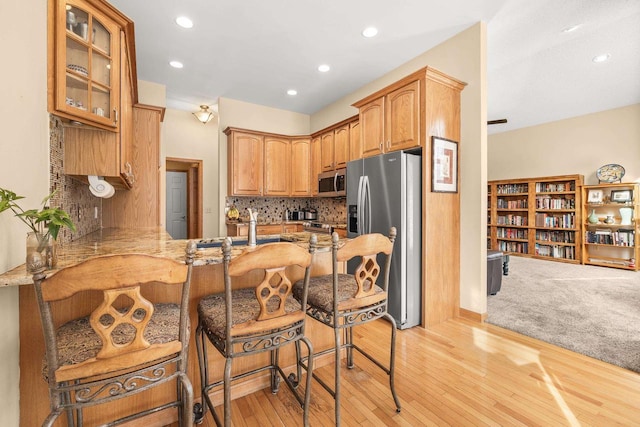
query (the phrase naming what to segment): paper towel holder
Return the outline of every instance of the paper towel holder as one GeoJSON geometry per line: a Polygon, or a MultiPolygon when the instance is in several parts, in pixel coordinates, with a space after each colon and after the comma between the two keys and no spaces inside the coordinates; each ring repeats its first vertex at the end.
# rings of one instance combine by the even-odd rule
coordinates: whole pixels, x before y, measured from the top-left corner
{"type": "Polygon", "coordinates": [[[104,198],[108,198],[112,197],[115,193],[115,189],[111,184],[104,180],[103,176],[88,175],[89,184],[89,188],[91,192],[94,196],[104,198]]]}

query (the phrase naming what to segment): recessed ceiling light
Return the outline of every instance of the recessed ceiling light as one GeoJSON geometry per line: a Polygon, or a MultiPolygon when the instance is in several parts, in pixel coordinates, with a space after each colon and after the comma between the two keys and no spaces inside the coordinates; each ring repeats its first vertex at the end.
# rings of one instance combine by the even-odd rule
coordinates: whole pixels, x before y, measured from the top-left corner
{"type": "Polygon", "coordinates": [[[288,91],[287,89],[287,94],[291,96],[293,96],[297,95],[297,91],[293,89],[289,89],[288,91]]]}
{"type": "Polygon", "coordinates": [[[183,68],[184,64],[178,61],[170,61],[170,63],[169,63],[172,67],[180,69],[181,68],[183,68]]]}
{"type": "Polygon", "coordinates": [[[602,54],[595,56],[592,60],[593,62],[600,63],[604,62],[610,59],[610,54],[602,54]]]}
{"type": "Polygon", "coordinates": [[[323,72],[328,72],[330,70],[330,66],[326,64],[321,64],[323,65],[318,66],[318,71],[323,72]]]}
{"type": "Polygon", "coordinates": [[[562,29],[562,32],[565,33],[569,33],[574,31],[581,27],[581,24],[577,24],[575,25],[569,26],[562,29]]]}
{"type": "Polygon", "coordinates": [[[193,26],[193,21],[187,17],[183,16],[179,16],[175,20],[178,25],[184,28],[192,28],[193,26]]]}
{"type": "Polygon", "coordinates": [[[373,27],[368,27],[362,31],[362,35],[367,38],[370,38],[376,36],[378,32],[377,28],[373,27]]]}

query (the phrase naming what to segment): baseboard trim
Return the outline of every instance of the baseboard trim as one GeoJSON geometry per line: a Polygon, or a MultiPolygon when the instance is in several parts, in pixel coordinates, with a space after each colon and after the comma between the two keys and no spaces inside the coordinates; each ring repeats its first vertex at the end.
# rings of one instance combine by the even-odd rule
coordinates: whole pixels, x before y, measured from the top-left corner
{"type": "Polygon", "coordinates": [[[460,307],[459,312],[459,317],[477,322],[482,323],[486,320],[487,316],[487,313],[480,313],[474,312],[460,307]]]}

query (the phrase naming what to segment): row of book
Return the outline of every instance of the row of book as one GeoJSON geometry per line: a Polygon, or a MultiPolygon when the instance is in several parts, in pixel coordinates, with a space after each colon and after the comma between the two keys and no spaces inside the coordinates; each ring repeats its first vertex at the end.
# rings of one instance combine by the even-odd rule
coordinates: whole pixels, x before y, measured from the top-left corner
{"type": "Polygon", "coordinates": [[[517,215],[507,214],[509,215],[499,215],[497,219],[497,225],[507,225],[528,226],[528,220],[527,216],[517,215]]]}
{"type": "Polygon", "coordinates": [[[541,241],[555,242],[570,243],[575,243],[575,237],[576,233],[571,231],[546,231],[536,230],[536,240],[541,241]]]}
{"type": "Polygon", "coordinates": [[[571,246],[552,246],[546,245],[536,244],[535,251],[536,255],[557,258],[569,259],[574,260],[575,258],[575,247],[571,246]]]}
{"type": "Polygon", "coordinates": [[[566,198],[562,197],[560,198],[552,198],[549,196],[537,196],[536,199],[536,209],[575,209],[575,199],[571,197],[572,198],[566,198]]]}
{"type": "Polygon", "coordinates": [[[511,200],[499,198],[497,200],[497,209],[528,209],[528,199],[517,199],[511,200]]]}
{"type": "Polygon", "coordinates": [[[628,229],[619,229],[615,231],[607,229],[597,229],[594,231],[585,231],[585,240],[587,243],[611,245],[617,246],[630,247],[635,246],[635,234],[634,230],[628,229]]]}
{"type": "Polygon", "coordinates": [[[524,193],[528,193],[528,183],[522,184],[505,184],[497,185],[496,190],[498,194],[511,194],[524,193]]]}
{"type": "Polygon", "coordinates": [[[520,239],[527,239],[528,235],[527,234],[528,230],[524,229],[502,228],[498,226],[497,231],[497,238],[520,239]]]}
{"type": "Polygon", "coordinates": [[[570,228],[572,229],[576,227],[575,214],[573,213],[558,214],[536,213],[535,216],[535,227],[556,228],[570,228]]]}
{"type": "Polygon", "coordinates": [[[572,181],[564,183],[552,183],[536,182],[535,187],[537,192],[560,192],[575,191],[575,181],[572,181]]]}
{"type": "Polygon", "coordinates": [[[505,252],[514,252],[526,254],[528,253],[528,243],[520,242],[498,241],[498,250],[505,252]]]}

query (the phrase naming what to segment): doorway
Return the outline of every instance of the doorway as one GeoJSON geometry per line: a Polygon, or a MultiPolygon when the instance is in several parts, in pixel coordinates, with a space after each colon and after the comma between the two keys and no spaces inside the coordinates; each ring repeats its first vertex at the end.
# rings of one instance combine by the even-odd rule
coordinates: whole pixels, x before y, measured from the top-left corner
{"type": "Polygon", "coordinates": [[[202,160],[175,158],[166,157],[166,230],[175,239],[193,239],[202,238],[202,204],[202,160]]]}

